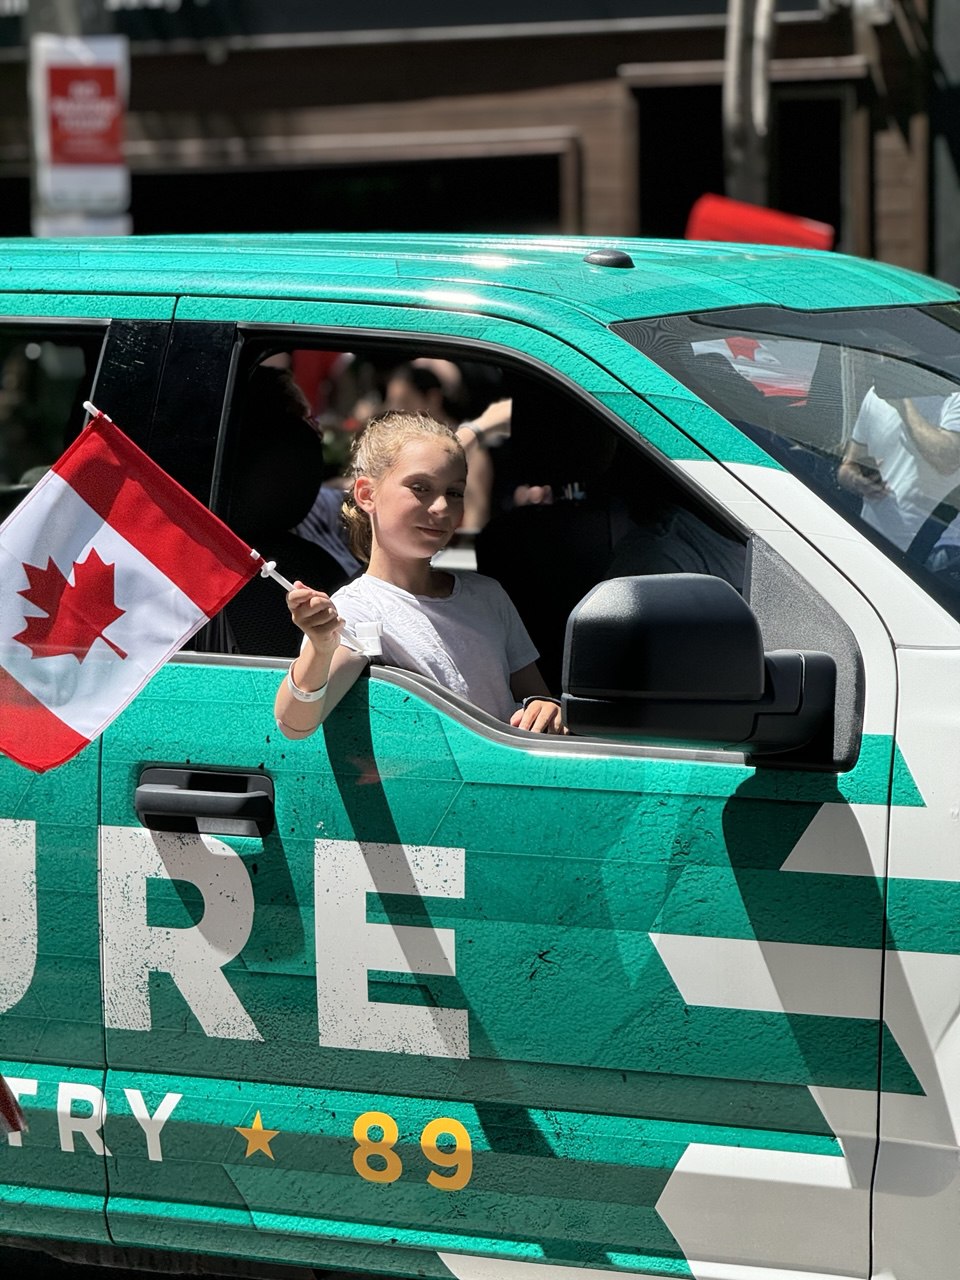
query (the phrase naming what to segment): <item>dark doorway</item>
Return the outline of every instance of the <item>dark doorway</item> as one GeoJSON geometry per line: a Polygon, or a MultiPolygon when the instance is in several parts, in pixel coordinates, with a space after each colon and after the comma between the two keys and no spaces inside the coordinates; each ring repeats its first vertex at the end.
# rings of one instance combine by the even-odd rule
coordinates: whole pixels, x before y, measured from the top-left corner
{"type": "Polygon", "coordinates": [[[560,226],[560,160],[552,154],[375,163],[290,169],[134,174],[131,181],[134,230],[139,234],[206,232],[425,231],[516,233],[556,233],[560,226]]]}
{"type": "Polygon", "coordinates": [[[25,236],[31,233],[30,182],[29,177],[2,176],[0,180],[0,236],[25,236]]]}
{"type": "MultiPolygon", "coordinates": [[[[722,90],[720,85],[647,88],[638,91],[640,156],[640,234],[658,237],[682,237],[693,201],[705,193],[724,194],[722,90]]],[[[843,175],[844,97],[840,91],[781,86],[774,89],[771,104],[771,141],[769,161],[769,207],[827,223],[836,229],[838,244],[843,232],[843,175]]]]}
{"type": "Polygon", "coordinates": [[[836,244],[841,244],[843,232],[843,173],[842,169],[844,102],[838,93],[790,92],[781,89],[774,99],[772,117],[773,124],[770,163],[770,205],[784,212],[825,222],[836,228],[836,244]]]}
{"type": "Polygon", "coordinates": [[[691,207],[697,198],[707,192],[724,194],[721,89],[719,85],[644,88],[638,92],[640,161],[639,168],[639,225],[641,235],[661,238],[682,237],[691,207]]]}

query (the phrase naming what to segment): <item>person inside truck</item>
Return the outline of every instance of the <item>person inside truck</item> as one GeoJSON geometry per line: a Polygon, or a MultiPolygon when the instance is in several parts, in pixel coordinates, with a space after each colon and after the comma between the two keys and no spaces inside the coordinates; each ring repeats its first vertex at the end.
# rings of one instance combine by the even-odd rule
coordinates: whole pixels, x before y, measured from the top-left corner
{"type": "Polygon", "coordinates": [[[875,382],[865,394],[836,476],[841,486],[862,498],[861,519],[902,551],[908,551],[928,518],[960,483],[960,392],[943,397],[910,398],[903,396],[893,374],[887,381],[882,366],[875,382]]]}
{"type": "Polygon", "coordinates": [[[492,465],[482,445],[486,442],[482,429],[464,422],[468,397],[463,370],[451,360],[420,357],[393,369],[388,378],[384,398],[384,409],[425,414],[456,430],[470,466],[465,494],[461,530],[474,532],[482,528],[489,518],[492,480],[492,465]]]}
{"type": "Polygon", "coordinates": [[[507,594],[496,580],[474,573],[455,574],[432,566],[431,558],[447,544],[462,520],[467,468],[463,447],[451,427],[423,414],[388,412],[371,421],[355,442],[349,473],[352,484],[344,507],[354,554],[368,565],[363,575],[329,595],[299,580],[286,597],[291,617],[305,639],[277,693],[274,710],[280,731],[290,738],[309,737],[338,704],[364,669],[368,658],[354,649],[345,627],[379,623],[383,658],[390,664],[428,676],[481,709],[515,727],[537,732],[562,733],[559,701],[551,696],[537,665],[537,651],[507,594]]]}
{"type": "MultiPolygon", "coordinates": [[[[301,576],[331,591],[346,581],[351,574],[329,550],[290,531],[307,512],[324,476],[323,444],[308,420],[306,405],[288,370],[264,363],[253,369],[246,385],[242,411],[233,443],[231,496],[227,517],[232,528],[250,544],[279,561],[291,576],[301,576]]],[[[218,624],[226,630],[225,643],[235,652],[292,654],[300,639],[272,584],[260,576],[252,580],[228,603],[218,624]]]]}

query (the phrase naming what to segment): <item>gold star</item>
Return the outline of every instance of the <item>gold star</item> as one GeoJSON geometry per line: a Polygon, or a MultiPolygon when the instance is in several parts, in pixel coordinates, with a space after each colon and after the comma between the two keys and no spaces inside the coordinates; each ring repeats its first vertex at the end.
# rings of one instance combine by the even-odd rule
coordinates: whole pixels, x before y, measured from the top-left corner
{"type": "Polygon", "coordinates": [[[236,1131],[246,1140],[247,1146],[245,1154],[245,1159],[257,1151],[261,1151],[273,1161],[274,1157],[269,1145],[280,1131],[263,1128],[260,1111],[257,1110],[251,1127],[235,1126],[236,1131]]]}

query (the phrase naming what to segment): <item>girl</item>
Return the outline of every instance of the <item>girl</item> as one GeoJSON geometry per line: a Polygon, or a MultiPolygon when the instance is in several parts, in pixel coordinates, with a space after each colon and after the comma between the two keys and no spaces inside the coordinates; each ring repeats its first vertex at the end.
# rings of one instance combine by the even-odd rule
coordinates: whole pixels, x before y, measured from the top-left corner
{"type": "Polygon", "coordinates": [[[354,554],[368,565],[365,573],[330,596],[298,582],[286,597],[293,621],[305,633],[302,646],[277,694],[275,708],[279,729],[289,738],[307,737],[327,717],[363,671],[367,659],[339,640],[343,623],[378,622],[382,625],[382,649],[385,662],[426,675],[513,726],[537,732],[562,733],[559,702],[551,697],[536,665],[537,654],[511,601],[496,580],[472,573],[461,576],[433,568],[431,558],[448,543],[462,517],[466,470],[464,450],[453,430],[425,415],[391,411],[373,420],[354,443],[348,475],[352,482],[344,508],[354,554]]]}

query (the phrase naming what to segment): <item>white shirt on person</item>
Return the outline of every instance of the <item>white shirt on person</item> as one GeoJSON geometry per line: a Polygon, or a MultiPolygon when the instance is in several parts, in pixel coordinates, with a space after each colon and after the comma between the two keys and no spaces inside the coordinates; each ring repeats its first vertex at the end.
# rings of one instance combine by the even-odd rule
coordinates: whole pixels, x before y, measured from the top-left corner
{"type": "MultiPolygon", "coordinates": [[[[922,456],[896,408],[881,398],[872,387],[864,397],[852,433],[852,440],[861,445],[877,467],[889,492],[881,498],[864,498],[861,516],[865,521],[901,550],[907,550],[926,519],[938,505],[960,482],[960,469],[946,474],[940,472],[922,456]]],[[[960,392],[946,398],[922,397],[913,402],[924,417],[948,431],[960,431],[960,392]]]]}
{"type": "Polygon", "coordinates": [[[499,583],[483,574],[453,573],[454,585],[450,595],[442,598],[418,596],[367,573],[336,591],[331,598],[348,625],[376,621],[382,624],[381,644],[384,663],[428,676],[497,718],[508,722],[518,705],[510,689],[510,675],[536,661],[537,652],[513,604],[499,583]]]}

